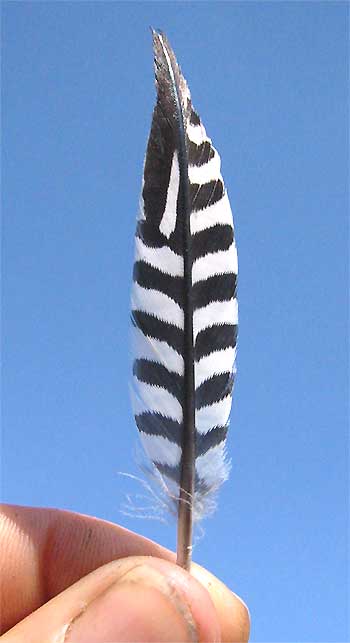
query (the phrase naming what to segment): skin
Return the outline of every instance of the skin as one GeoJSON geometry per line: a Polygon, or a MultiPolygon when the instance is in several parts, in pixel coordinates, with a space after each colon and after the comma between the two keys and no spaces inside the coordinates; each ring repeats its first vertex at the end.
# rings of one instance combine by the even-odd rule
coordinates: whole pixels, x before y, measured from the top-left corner
{"type": "Polygon", "coordinates": [[[198,641],[202,643],[247,642],[249,637],[249,613],[242,600],[205,569],[193,564],[190,574],[175,565],[175,555],[155,543],[114,524],[87,516],[60,510],[3,505],[0,516],[0,556],[1,580],[0,595],[1,643],[70,643],[163,642],[198,641]]]}

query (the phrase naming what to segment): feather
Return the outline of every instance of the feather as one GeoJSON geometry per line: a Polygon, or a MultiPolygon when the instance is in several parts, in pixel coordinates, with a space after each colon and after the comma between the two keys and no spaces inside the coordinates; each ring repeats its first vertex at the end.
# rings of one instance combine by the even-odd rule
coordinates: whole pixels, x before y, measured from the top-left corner
{"type": "Polygon", "coordinates": [[[192,543],[192,523],[207,514],[214,508],[216,492],[229,473],[225,447],[234,381],[238,316],[236,295],[237,257],[231,209],[220,171],[220,158],[192,105],[189,89],[167,39],[163,33],[152,31],[157,95],[144,165],[143,183],[135,239],[135,257],[132,292],[134,415],[144,449],[152,464],[153,472],[159,476],[178,512],[178,564],[186,568],[190,567],[192,543]]]}

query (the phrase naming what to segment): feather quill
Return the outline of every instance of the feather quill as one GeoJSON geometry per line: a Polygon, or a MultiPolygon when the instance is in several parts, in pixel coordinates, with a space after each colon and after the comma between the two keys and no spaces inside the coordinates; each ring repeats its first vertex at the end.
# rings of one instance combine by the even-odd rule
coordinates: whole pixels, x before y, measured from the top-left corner
{"type": "Polygon", "coordinates": [[[231,209],[220,171],[220,158],[193,107],[189,90],[166,36],[152,29],[157,96],[144,164],[143,184],[135,238],[135,257],[132,292],[134,415],[144,449],[152,463],[153,471],[161,480],[178,514],[177,563],[188,570],[191,562],[193,522],[214,510],[216,492],[229,473],[225,447],[234,381],[238,316],[236,295],[237,257],[231,209]]]}

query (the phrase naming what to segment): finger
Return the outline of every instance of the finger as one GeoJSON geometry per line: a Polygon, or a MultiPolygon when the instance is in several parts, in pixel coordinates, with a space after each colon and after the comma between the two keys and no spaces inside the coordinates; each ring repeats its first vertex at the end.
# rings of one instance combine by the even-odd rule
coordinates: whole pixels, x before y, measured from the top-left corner
{"type": "Polygon", "coordinates": [[[174,555],[155,543],[114,524],[91,517],[60,510],[3,505],[0,517],[0,557],[1,577],[0,596],[1,632],[5,631],[53,597],[93,570],[113,560],[128,556],[139,555],[149,555],[174,561],[174,555]]]}
{"type": "Polygon", "coordinates": [[[250,616],[248,608],[241,598],[231,591],[215,576],[197,564],[193,563],[191,567],[191,573],[208,591],[210,595],[217,612],[221,629],[221,639],[222,643],[243,643],[249,640],[250,630],[250,616]]]}
{"type": "MultiPolygon", "coordinates": [[[[0,632],[4,632],[47,601],[93,570],[108,562],[128,556],[147,555],[174,562],[175,558],[174,554],[153,542],[114,524],[91,517],[60,510],[42,509],[5,505],[0,516],[0,565],[2,569],[0,594],[2,622],[0,632]]],[[[221,635],[222,641],[243,641],[248,639],[249,631],[249,615],[247,609],[240,599],[216,578],[198,566],[192,565],[192,572],[209,591],[218,613],[222,631],[221,635]],[[234,639],[232,633],[232,621],[241,621],[241,638],[234,639]]]]}
{"type": "Polygon", "coordinates": [[[59,640],[65,643],[157,642],[181,642],[220,643],[220,626],[215,608],[208,592],[195,578],[174,564],[163,560],[147,557],[130,557],[107,564],[82,579],[35,612],[3,636],[3,643],[17,643],[22,640],[28,643],[53,643],[59,640]]]}

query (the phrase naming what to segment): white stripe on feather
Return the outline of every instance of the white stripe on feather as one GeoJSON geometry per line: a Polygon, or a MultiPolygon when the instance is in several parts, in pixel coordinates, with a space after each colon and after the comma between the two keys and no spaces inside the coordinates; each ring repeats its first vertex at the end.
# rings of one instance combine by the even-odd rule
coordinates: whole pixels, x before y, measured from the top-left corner
{"type": "Polygon", "coordinates": [[[170,393],[166,389],[139,381],[135,375],[133,378],[133,400],[134,414],[138,415],[142,413],[152,411],[182,423],[183,414],[181,406],[177,399],[170,393]]]}
{"type": "Polygon", "coordinates": [[[177,445],[171,442],[167,438],[160,436],[150,435],[140,432],[140,437],[144,448],[147,454],[152,461],[160,464],[164,464],[173,467],[177,466],[180,462],[181,456],[181,448],[177,445]]]}
{"type": "Polygon", "coordinates": [[[212,276],[222,274],[232,273],[237,274],[238,270],[237,253],[236,247],[234,243],[232,243],[228,250],[220,251],[213,253],[209,253],[195,261],[192,268],[192,282],[193,284],[212,276]]]}
{"type": "Polygon", "coordinates": [[[214,492],[224,481],[228,479],[230,467],[229,463],[226,462],[225,457],[225,443],[223,442],[209,450],[208,452],[196,459],[196,471],[198,475],[206,484],[214,492]]]}
{"type": "Polygon", "coordinates": [[[136,219],[137,222],[146,219],[144,211],[144,200],[142,195],[143,193],[144,181],[144,177],[142,180],[142,187],[141,194],[139,200],[139,205],[137,214],[136,219]]]}
{"type": "Polygon", "coordinates": [[[176,225],[177,211],[177,201],[179,189],[180,175],[177,150],[175,150],[173,156],[168,188],[165,209],[159,227],[160,231],[169,239],[171,234],[175,229],[176,225]]]}
{"type": "Polygon", "coordinates": [[[184,325],[184,316],[183,311],[178,304],[165,294],[153,289],[146,289],[134,282],[131,295],[132,310],[142,311],[155,316],[160,319],[183,329],[184,325]]]}
{"type": "Polygon", "coordinates": [[[238,324],[238,309],[237,298],[226,301],[215,301],[195,311],[193,317],[193,321],[194,337],[196,338],[199,332],[212,325],[227,324],[238,324]]]}
{"type": "Polygon", "coordinates": [[[196,429],[198,433],[205,434],[216,426],[225,426],[228,421],[232,403],[232,396],[229,395],[219,401],[196,411],[195,417],[196,429]]]}
{"type": "Polygon", "coordinates": [[[150,247],[144,244],[141,238],[137,237],[135,239],[135,261],[142,260],[154,267],[157,268],[163,272],[172,276],[183,276],[183,258],[174,252],[167,246],[156,248],[150,247]]]}
{"type": "Polygon", "coordinates": [[[195,386],[197,388],[206,380],[217,374],[229,372],[232,372],[237,350],[236,347],[229,347],[219,351],[215,351],[199,360],[199,361],[195,363],[195,386]]]}
{"type": "Polygon", "coordinates": [[[188,85],[185,79],[182,77],[184,84],[183,86],[184,88],[183,94],[187,104],[191,99],[191,96],[188,85]]]}
{"type": "Polygon", "coordinates": [[[215,180],[222,179],[220,172],[220,158],[216,150],[214,156],[208,162],[201,166],[191,165],[188,168],[188,174],[190,182],[196,184],[203,184],[215,180]]]}
{"type": "Polygon", "coordinates": [[[205,141],[208,141],[211,145],[211,140],[207,137],[205,128],[202,124],[196,125],[193,124],[188,120],[186,131],[188,137],[190,141],[191,141],[197,145],[199,145],[205,141]]]}
{"type": "Polygon", "coordinates": [[[138,327],[132,326],[132,341],[133,359],[148,359],[163,365],[170,371],[176,372],[180,375],[184,375],[184,364],[183,357],[176,352],[167,342],[143,335],[143,333],[138,327]]]}
{"type": "Polygon", "coordinates": [[[190,220],[191,230],[192,235],[203,230],[214,226],[217,224],[227,224],[233,226],[233,220],[232,213],[228,197],[226,190],[224,196],[218,201],[202,210],[192,212],[190,220]]]}

